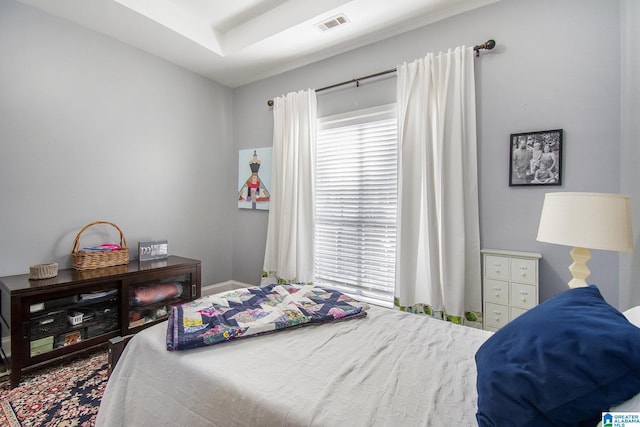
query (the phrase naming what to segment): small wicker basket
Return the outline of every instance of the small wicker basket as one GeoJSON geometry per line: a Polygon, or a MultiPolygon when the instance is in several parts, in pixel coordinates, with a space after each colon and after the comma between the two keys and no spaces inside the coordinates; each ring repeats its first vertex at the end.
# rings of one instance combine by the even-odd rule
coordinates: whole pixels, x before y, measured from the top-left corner
{"type": "Polygon", "coordinates": [[[129,252],[123,232],[118,226],[110,222],[102,221],[96,221],[87,225],[80,230],[75,239],[73,249],[71,253],[71,265],[74,270],[87,270],[127,264],[129,263],[129,252]],[[80,251],[80,236],[86,229],[97,224],[105,224],[110,225],[117,229],[120,235],[120,250],[93,252],[95,251],[80,251]]]}
{"type": "Polygon", "coordinates": [[[34,280],[38,280],[56,277],[58,272],[58,263],[53,263],[39,264],[30,266],[29,279],[34,280]]]}

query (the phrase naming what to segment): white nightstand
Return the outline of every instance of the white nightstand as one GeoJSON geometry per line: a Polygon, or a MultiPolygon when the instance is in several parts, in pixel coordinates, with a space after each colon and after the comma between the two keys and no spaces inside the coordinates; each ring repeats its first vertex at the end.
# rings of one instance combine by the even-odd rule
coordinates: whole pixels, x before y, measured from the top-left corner
{"type": "Polygon", "coordinates": [[[483,328],[487,330],[496,331],[521,314],[538,305],[539,269],[539,260],[543,257],[538,253],[503,250],[482,249],[483,265],[483,328]]]}

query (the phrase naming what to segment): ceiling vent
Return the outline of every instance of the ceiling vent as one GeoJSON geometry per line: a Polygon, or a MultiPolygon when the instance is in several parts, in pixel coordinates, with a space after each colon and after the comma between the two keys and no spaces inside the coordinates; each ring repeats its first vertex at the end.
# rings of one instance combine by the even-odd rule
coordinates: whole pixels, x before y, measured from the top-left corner
{"type": "Polygon", "coordinates": [[[315,25],[321,30],[325,31],[333,29],[350,22],[345,15],[341,14],[336,16],[335,16],[315,25]]]}

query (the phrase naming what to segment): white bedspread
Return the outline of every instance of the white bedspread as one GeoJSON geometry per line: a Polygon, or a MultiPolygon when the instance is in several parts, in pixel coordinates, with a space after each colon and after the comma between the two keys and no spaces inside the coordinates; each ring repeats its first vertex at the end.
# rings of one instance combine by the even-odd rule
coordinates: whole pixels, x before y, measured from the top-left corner
{"type": "Polygon", "coordinates": [[[428,318],[372,306],[367,318],[303,327],[187,351],[169,352],[165,349],[166,322],[142,331],[130,341],[110,379],[103,397],[96,425],[129,427],[160,426],[334,426],[474,426],[477,400],[474,353],[492,333],[428,318]]]}

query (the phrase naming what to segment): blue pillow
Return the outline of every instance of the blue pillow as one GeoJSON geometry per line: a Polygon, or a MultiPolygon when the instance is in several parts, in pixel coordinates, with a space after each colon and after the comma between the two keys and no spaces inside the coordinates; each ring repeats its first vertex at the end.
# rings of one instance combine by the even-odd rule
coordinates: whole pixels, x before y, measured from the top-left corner
{"type": "Polygon", "coordinates": [[[537,426],[595,426],[601,419],[601,412],[632,397],[640,392],[640,329],[633,325],[616,309],[605,302],[596,285],[566,291],[542,303],[507,324],[488,339],[476,352],[478,404],[477,420],[480,426],[537,426]]]}

